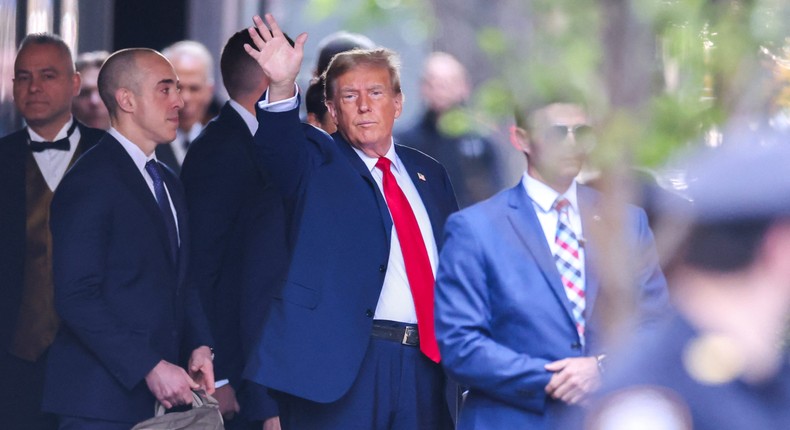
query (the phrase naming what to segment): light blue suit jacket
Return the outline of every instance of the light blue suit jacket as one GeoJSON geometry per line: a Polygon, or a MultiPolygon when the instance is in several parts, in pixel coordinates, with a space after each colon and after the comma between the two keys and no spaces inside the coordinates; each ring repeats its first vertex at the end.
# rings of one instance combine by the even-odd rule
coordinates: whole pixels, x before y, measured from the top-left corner
{"type": "MultiPolygon", "coordinates": [[[[594,241],[585,243],[586,298],[586,344],[582,346],[574,324],[571,307],[531,200],[521,183],[487,200],[455,214],[448,219],[437,278],[436,305],[436,330],[444,367],[453,378],[470,389],[459,419],[458,429],[501,429],[506,428],[555,429],[569,408],[565,404],[547,397],[544,390],[552,374],[544,369],[546,363],[565,358],[594,355],[601,352],[601,317],[595,308],[601,287],[596,270],[596,260],[600,252],[594,241]]],[[[644,211],[629,205],[624,220],[629,242],[635,248],[625,255],[636,257],[624,264],[637,265],[636,295],[642,318],[653,319],[666,312],[668,303],[665,279],[660,270],[653,240],[644,211]]],[[[584,232],[595,229],[590,223],[603,222],[598,210],[599,192],[579,185],[577,193],[584,232]]]]}

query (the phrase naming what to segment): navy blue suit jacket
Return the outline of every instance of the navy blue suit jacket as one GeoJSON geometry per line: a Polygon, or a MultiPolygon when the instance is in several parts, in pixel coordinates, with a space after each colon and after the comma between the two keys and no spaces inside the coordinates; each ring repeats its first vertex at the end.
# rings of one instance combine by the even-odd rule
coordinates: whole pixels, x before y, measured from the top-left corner
{"type": "Polygon", "coordinates": [[[189,243],[189,234],[186,203],[180,182],[171,170],[165,169],[164,179],[177,213],[181,244],[177,262],[172,259],[164,221],[154,196],[131,158],[118,141],[108,134],[79,160],[66,175],[56,191],[51,208],[51,227],[53,238],[53,266],[56,308],[62,319],[61,328],[50,351],[44,397],[44,410],[57,414],[124,422],[140,421],[153,415],[154,397],[147,388],[145,377],[162,358],[174,364],[181,364],[180,350],[191,351],[201,345],[211,346],[210,334],[197,292],[186,283],[189,243]]]}
{"type": "MultiPolygon", "coordinates": [[[[392,222],[384,199],[367,167],[339,133],[329,136],[313,127],[299,123],[298,109],[280,113],[258,111],[259,128],[255,137],[262,162],[283,194],[291,221],[289,233],[292,249],[289,268],[283,288],[273,302],[260,344],[250,359],[245,376],[259,384],[316,402],[333,402],[345,394],[355,380],[369,342],[374,314],[387,268],[392,222]]],[[[430,218],[437,245],[447,216],[458,208],[450,182],[443,167],[434,160],[413,149],[396,145],[396,149],[418,191],[430,218]]]]}
{"type": "MultiPolygon", "coordinates": [[[[258,337],[270,303],[273,290],[284,276],[287,265],[287,246],[285,238],[284,207],[279,193],[257,160],[253,137],[244,121],[230,104],[226,102],[217,118],[210,122],[189,148],[181,173],[190,214],[191,250],[191,269],[188,276],[193,286],[199,290],[215,341],[215,375],[217,380],[228,378],[235,389],[239,391],[245,358],[258,337]]],[[[249,417],[262,419],[277,415],[276,403],[264,394],[264,398],[252,399],[241,407],[249,417]]]]}
{"type": "MultiPolygon", "coordinates": [[[[519,184],[487,200],[454,214],[447,222],[445,244],[441,254],[436,287],[436,324],[437,338],[446,371],[461,384],[471,387],[458,421],[458,429],[497,429],[508,428],[557,429],[566,404],[547,397],[544,390],[552,375],[543,366],[558,359],[601,354],[601,315],[597,312],[596,301],[602,288],[597,271],[600,245],[590,238],[585,245],[586,318],[585,347],[581,345],[572,314],[572,309],[532,202],[523,186],[519,184]]],[[[661,272],[644,211],[630,205],[624,217],[626,236],[633,248],[631,265],[636,268],[636,294],[642,319],[655,320],[666,311],[668,302],[666,282],[661,272]]],[[[592,223],[602,222],[598,192],[580,185],[577,194],[584,232],[594,230],[592,223]]]]}
{"type": "MultiPolygon", "coordinates": [[[[0,347],[3,351],[7,350],[15,332],[24,282],[24,260],[26,245],[26,161],[30,151],[27,144],[28,134],[27,129],[22,129],[0,139],[0,209],[0,261],[0,294],[3,298],[0,302],[0,347]]],[[[81,137],[78,150],[85,151],[94,146],[105,133],[101,130],[90,128],[78,123],[81,137]]]]}

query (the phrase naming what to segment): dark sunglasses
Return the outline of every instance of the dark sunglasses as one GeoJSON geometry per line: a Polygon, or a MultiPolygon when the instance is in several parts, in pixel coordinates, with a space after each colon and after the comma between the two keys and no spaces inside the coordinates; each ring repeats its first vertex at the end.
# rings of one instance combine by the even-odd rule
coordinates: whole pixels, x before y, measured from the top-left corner
{"type": "Polygon", "coordinates": [[[577,146],[586,147],[584,148],[592,147],[595,143],[595,138],[593,129],[590,125],[583,124],[582,124],[568,126],[564,125],[554,125],[547,127],[545,134],[547,141],[554,143],[558,143],[563,141],[572,135],[574,138],[577,146]]]}

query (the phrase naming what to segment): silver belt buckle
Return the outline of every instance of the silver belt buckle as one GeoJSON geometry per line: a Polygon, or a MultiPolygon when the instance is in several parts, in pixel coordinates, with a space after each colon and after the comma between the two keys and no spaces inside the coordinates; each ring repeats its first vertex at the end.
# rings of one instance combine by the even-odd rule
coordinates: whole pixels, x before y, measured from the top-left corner
{"type": "Polygon", "coordinates": [[[416,333],[417,335],[417,330],[415,327],[411,326],[406,326],[404,331],[404,335],[401,343],[404,345],[414,346],[414,342],[410,342],[410,341],[416,333]]]}

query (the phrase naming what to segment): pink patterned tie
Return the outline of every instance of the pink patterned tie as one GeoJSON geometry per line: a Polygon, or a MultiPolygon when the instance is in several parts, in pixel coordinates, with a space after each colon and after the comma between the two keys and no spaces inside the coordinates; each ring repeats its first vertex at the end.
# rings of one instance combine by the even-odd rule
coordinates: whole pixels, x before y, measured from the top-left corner
{"type": "Polygon", "coordinates": [[[570,203],[566,198],[559,197],[552,207],[558,214],[557,231],[555,241],[557,248],[554,258],[567,296],[572,305],[573,315],[580,340],[584,345],[584,337],[585,323],[584,312],[586,301],[582,273],[582,263],[579,252],[580,246],[578,238],[571,228],[568,210],[570,203]]]}

